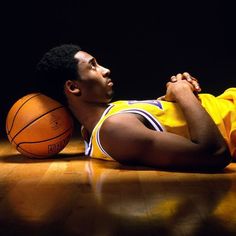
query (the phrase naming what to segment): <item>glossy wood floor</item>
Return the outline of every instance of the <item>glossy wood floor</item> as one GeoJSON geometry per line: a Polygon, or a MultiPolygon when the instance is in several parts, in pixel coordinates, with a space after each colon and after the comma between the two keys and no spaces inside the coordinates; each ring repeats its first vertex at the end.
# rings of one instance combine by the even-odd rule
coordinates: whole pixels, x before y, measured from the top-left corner
{"type": "Polygon", "coordinates": [[[222,173],[188,173],[161,171],[149,168],[121,166],[117,163],[87,159],[83,155],[83,147],[82,142],[73,139],[57,158],[45,160],[35,160],[24,157],[17,153],[6,140],[2,140],[0,146],[0,235],[28,235],[32,236],[73,235],[105,236],[128,235],[161,235],[236,235],[236,163],[231,164],[222,173]]]}

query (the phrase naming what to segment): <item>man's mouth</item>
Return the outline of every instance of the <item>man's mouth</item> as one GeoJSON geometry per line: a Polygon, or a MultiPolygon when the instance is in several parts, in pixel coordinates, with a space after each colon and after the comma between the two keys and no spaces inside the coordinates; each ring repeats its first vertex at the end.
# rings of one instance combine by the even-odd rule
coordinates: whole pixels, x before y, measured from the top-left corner
{"type": "Polygon", "coordinates": [[[113,83],[111,79],[108,79],[107,81],[107,85],[110,87],[114,86],[113,85],[113,83]]]}

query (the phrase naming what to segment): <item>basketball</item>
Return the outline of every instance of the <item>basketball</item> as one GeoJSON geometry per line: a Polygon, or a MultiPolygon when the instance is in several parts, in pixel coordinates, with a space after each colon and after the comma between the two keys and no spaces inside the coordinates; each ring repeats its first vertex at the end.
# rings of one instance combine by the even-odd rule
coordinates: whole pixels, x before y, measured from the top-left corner
{"type": "Polygon", "coordinates": [[[13,146],[22,154],[28,157],[35,158],[46,158],[57,154],[68,144],[73,132],[73,120],[67,109],[57,101],[41,93],[33,93],[25,96],[16,101],[10,109],[6,118],[6,131],[8,139],[13,146]]]}

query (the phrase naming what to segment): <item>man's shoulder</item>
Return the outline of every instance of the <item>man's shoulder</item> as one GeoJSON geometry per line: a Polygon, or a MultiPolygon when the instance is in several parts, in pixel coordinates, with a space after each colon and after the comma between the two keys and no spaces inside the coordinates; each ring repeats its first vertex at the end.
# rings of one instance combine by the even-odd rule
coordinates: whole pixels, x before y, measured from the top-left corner
{"type": "Polygon", "coordinates": [[[102,126],[102,127],[107,129],[111,128],[120,127],[121,125],[125,125],[127,126],[131,125],[138,120],[137,115],[130,113],[117,113],[112,115],[111,115],[104,120],[102,126]]]}
{"type": "Polygon", "coordinates": [[[110,137],[113,137],[120,134],[121,133],[128,133],[135,130],[140,130],[138,129],[146,127],[144,126],[142,121],[139,117],[139,115],[131,113],[121,113],[119,114],[111,115],[105,119],[100,128],[100,133],[104,134],[110,137]]]}

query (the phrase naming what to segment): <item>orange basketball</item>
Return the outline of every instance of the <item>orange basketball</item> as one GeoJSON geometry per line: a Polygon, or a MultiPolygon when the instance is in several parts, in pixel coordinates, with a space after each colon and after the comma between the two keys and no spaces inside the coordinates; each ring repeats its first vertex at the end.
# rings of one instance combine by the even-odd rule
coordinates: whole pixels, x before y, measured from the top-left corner
{"type": "Polygon", "coordinates": [[[33,93],[25,96],[15,102],[7,114],[6,123],[6,130],[8,139],[19,152],[26,156],[34,158],[46,158],[54,155],[60,152],[68,143],[71,137],[73,130],[73,121],[71,116],[64,106],[51,98],[40,93],[33,93]]]}

